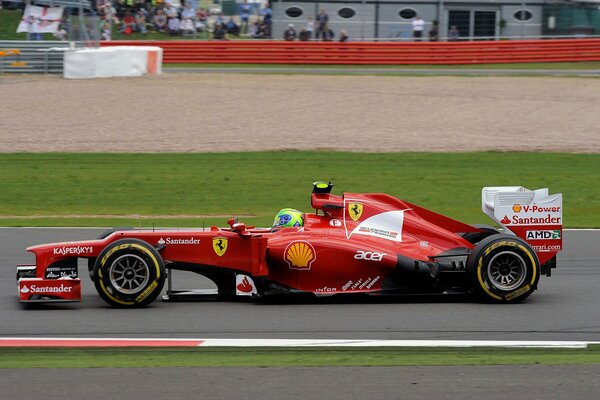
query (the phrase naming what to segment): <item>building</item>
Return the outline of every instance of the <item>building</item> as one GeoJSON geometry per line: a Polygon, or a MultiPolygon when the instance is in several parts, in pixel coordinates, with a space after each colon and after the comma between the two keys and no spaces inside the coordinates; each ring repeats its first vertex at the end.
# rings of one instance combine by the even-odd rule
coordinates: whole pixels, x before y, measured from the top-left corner
{"type": "MultiPolygon", "coordinates": [[[[306,0],[272,0],[273,18],[273,37],[277,39],[282,37],[289,24],[294,24],[297,30],[305,26],[309,16],[315,18],[321,9],[325,9],[328,15],[330,28],[337,34],[345,29],[353,40],[412,40],[412,22],[418,14],[426,21],[424,32],[425,40],[434,22],[439,22],[439,35],[442,41],[446,36],[451,26],[456,26],[460,36],[465,39],[491,39],[503,37],[515,38],[536,37],[554,34],[568,34],[568,29],[554,32],[555,27],[562,26],[551,11],[559,2],[547,0],[532,1],[488,0],[447,0],[443,1],[421,0],[400,1],[396,0],[332,0],[328,1],[306,0]]],[[[588,15],[590,11],[599,16],[600,0],[570,1],[566,7],[589,9],[584,14],[588,15]]],[[[600,31],[600,26],[593,28],[583,31],[588,34],[600,31]]]]}

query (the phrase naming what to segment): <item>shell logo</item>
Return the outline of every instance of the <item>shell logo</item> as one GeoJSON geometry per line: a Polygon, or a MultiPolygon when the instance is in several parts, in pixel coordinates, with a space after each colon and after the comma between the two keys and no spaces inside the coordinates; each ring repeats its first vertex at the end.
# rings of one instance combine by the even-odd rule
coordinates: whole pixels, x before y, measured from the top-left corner
{"type": "Polygon", "coordinates": [[[310,270],[312,264],[316,258],[316,253],[313,246],[309,243],[305,241],[297,241],[289,243],[284,252],[284,258],[291,269],[310,270]]]}
{"type": "Polygon", "coordinates": [[[512,208],[515,213],[519,213],[520,212],[522,208],[520,204],[514,204],[512,208]]]}

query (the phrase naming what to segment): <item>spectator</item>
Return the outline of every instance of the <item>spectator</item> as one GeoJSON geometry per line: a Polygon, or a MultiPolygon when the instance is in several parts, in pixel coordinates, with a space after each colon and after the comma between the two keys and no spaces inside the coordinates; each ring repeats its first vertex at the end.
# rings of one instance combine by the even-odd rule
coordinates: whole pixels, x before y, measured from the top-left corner
{"type": "Polygon", "coordinates": [[[168,34],[173,36],[178,35],[180,34],[180,30],[181,22],[179,18],[175,17],[176,18],[169,18],[167,24],[167,30],[168,34]]]}
{"type": "Polygon", "coordinates": [[[448,41],[458,41],[460,35],[456,25],[452,25],[448,33],[448,41]]]}
{"type": "Polygon", "coordinates": [[[421,41],[421,39],[423,35],[424,26],[425,22],[421,16],[417,15],[413,21],[412,22],[413,36],[415,39],[415,41],[421,41]]]}
{"type": "Polygon", "coordinates": [[[252,5],[248,4],[247,0],[244,0],[244,2],[240,7],[240,30],[242,34],[247,34],[249,29],[249,18],[252,11],[252,5]]]}
{"type": "Polygon", "coordinates": [[[215,25],[220,24],[224,25],[225,22],[223,18],[223,14],[224,13],[220,12],[216,15],[215,20],[215,25]]]}
{"type": "Polygon", "coordinates": [[[318,39],[322,34],[324,42],[326,40],[325,37],[327,35],[328,21],[329,18],[325,10],[326,9],[320,9],[320,13],[317,17],[317,30],[315,38],[318,39]]]}
{"type": "Polygon", "coordinates": [[[192,7],[192,4],[186,2],[186,5],[184,9],[182,10],[181,15],[181,19],[183,20],[187,18],[194,20],[192,19],[194,19],[196,15],[195,11],[192,7]]]}
{"type": "Polygon", "coordinates": [[[225,27],[227,33],[235,36],[239,36],[240,34],[240,29],[238,25],[235,22],[231,16],[225,27]]]}
{"type": "Polygon", "coordinates": [[[306,27],[305,29],[308,35],[308,39],[309,41],[312,37],[314,32],[314,22],[312,17],[308,17],[306,27]]]}
{"type": "Polygon", "coordinates": [[[136,31],[141,32],[139,33],[145,34],[147,33],[146,24],[146,16],[144,12],[140,11],[136,14],[136,31]]]}
{"type": "Polygon", "coordinates": [[[264,22],[259,23],[258,29],[256,34],[253,38],[261,39],[265,39],[270,38],[270,29],[268,24],[263,21],[264,22]]]}
{"type": "Polygon", "coordinates": [[[155,28],[158,32],[164,32],[167,28],[167,18],[162,8],[158,8],[153,18],[153,24],[155,28]]]}
{"type": "Polygon", "coordinates": [[[432,41],[438,41],[439,39],[438,25],[437,21],[435,21],[432,23],[432,27],[430,31],[429,32],[429,40],[432,41]]]}
{"type": "Polygon", "coordinates": [[[63,24],[61,24],[57,32],[53,33],[53,35],[56,40],[65,41],[67,40],[68,34],[63,24]]]}
{"type": "Polygon", "coordinates": [[[327,26],[329,25],[325,25],[322,35],[322,40],[325,41],[333,41],[335,36],[335,35],[332,29],[327,26]]]}
{"type": "Polygon", "coordinates": [[[339,42],[347,42],[349,40],[349,36],[347,35],[347,31],[343,30],[341,32],[340,30],[340,35],[339,42]]]}
{"type": "Polygon", "coordinates": [[[267,25],[266,26],[263,30],[267,38],[271,38],[272,18],[272,11],[270,3],[266,3],[264,8],[260,11],[263,17],[263,23],[267,25]]]}
{"type": "Polygon", "coordinates": [[[248,36],[252,37],[253,38],[257,38],[260,28],[260,23],[259,21],[255,21],[252,25],[250,25],[248,32],[248,36]]]}
{"type": "Polygon", "coordinates": [[[135,29],[136,21],[132,14],[129,12],[127,12],[122,20],[122,25],[120,31],[122,33],[125,35],[131,35],[135,29]]]}
{"type": "Polygon", "coordinates": [[[166,14],[167,18],[178,18],[178,12],[176,7],[169,3],[167,3],[166,14]]]}
{"type": "Polygon", "coordinates": [[[127,12],[128,12],[129,7],[125,4],[125,0],[117,0],[116,4],[114,4],[115,9],[117,18],[121,20],[125,17],[127,12]]]}
{"type": "MultiPolygon", "coordinates": [[[[54,38],[61,41],[66,41],[68,38],[70,27],[68,19],[68,16],[64,13],[58,28],[57,32],[53,33],[54,38]]],[[[101,21],[101,25],[103,23],[102,19],[101,21]]]]}
{"type": "Polygon", "coordinates": [[[183,34],[194,34],[196,30],[195,27],[194,22],[192,18],[186,17],[187,18],[183,18],[181,22],[180,29],[183,34]]]}
{"type": "Polygon", "coordinates": [[[203,8],[199,8],[196,15],[198,21],[205,22],[208,14],[207,11],[203,8]]]}
{"type": "Polygon", "coordinates": [[[108,41],[112,40],[111,39],[111,27],[109,22],[108,21],[104,21],[102,25],[101,32],[101,40],[108,41]]]}
{"type": "Polygon", "coordinates": [[[302,28],[299,34],[299,41],[309,41],[310,39],[310,34],[306,28],[302,28]]]}
{"type": "Polygon", "coordinates": [[[195,13],[195,11],[198,7],[198,0],[184,0],[183,3],[185,6],[185,7],[189,6],[195,13]]]}
{"type": "Polygon", "coordinates": [[[144,5],[145,4],[139,4],[138,10],[138,14],[139,13],[143,14],[146,20],[146,22],[149,14],[144,5]]]}
{"type": "Polygon", "coordinates": [[[289,41],[294,41],[296,38],[296,32],[293,24],[289,24],[288,27],[288,28],[284,33],[284,40],[289,41]]]}
{"type": "Polygon", "coordinates": [[[216,40],[227,40],[226,34],[226,30],[223,24],[221,23],[217,23],[213,31],[213,39],[216,40]]]}
{"type": "Polygon", "coordinates": [[[197,31],[201,31],[203,32],[208,30],[207,28],[207,24],[206,20],[207,16],[207,12],[204,8],[199,8],[196,14],[196,29],[197,31]]]}

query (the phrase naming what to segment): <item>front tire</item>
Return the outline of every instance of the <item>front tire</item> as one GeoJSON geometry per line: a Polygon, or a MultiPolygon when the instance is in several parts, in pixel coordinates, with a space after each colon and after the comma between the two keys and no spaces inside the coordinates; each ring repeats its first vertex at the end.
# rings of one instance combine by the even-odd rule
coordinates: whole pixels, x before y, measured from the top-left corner
{"type": "Polygon", "coordinates": [[[95,286],[100,296],[109,304],[116,307],[143,307],[155,300],[161,292],[164,285],[166,274],[163,261],[159,253],[147,243],[138,239],[123,239],[114,242],[107,246],[99,255],[96,260],[93,274],[95,286]]]}
{"type": "Polygon", "coordinates": [[[467,261],[467,273],[471,280],[474,291],[479,297],[488,302],[505,303],[517,303],[528,297],[537,287],[540,275],[540,268],[539,261],[535,253],[527,243],[518,237],[507,235],[493,235],[479,242],[472,251],[467,261]]]}

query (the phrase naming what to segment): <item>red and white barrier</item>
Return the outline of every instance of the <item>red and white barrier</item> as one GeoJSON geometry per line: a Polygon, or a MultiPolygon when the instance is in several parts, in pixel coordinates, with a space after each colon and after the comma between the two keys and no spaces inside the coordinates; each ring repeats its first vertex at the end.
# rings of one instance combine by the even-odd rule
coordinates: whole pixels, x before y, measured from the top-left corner
{"type": "Polygon", "coordinates": [[[65,51],[64,62],[64,68],[63,77],[71,79],[81,79],[111,77],[132,77],[146,75],[154,75],[162,73],[162,60],[163,52],[162,48],[154,46],[119,46],[114,47],[91,49],[84,49],[69,51],[65,51]]]}

